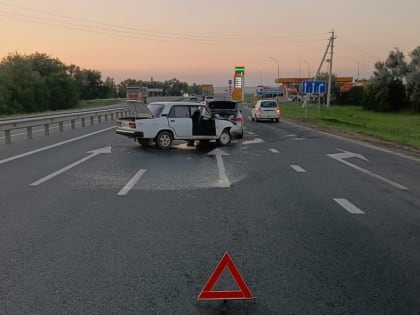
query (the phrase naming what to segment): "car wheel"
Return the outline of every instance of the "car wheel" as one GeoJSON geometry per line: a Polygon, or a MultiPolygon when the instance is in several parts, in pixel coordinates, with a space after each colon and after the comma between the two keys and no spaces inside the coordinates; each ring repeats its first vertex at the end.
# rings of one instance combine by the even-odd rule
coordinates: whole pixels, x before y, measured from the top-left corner
{"type": "Polygon", "coordinates": [[[278,119],[277,117],[276,122],[279,123],[279,118],[278,119]]]}
{"type": "Polygon", "coordinates": [[[237,135],[236,138],[241,139],[243,139],[244,135],[243,129],[241,133],[242,134],[237,135]]]}
{"type": "Polygon", "coordinates": [[[224,146],[230,144],[232,137],[230,131],[228,129],[224,129],[222,133],[217,141],[218,143],[219,144],[224,146]]]}
{"type": "Polygon", "coordinates": [[[161,149],[162,149],[166,150],[170,148],[172,144],[172,136],[171,132],[167,131],[161,131],[156,138],[156,145],[161,149]]]}

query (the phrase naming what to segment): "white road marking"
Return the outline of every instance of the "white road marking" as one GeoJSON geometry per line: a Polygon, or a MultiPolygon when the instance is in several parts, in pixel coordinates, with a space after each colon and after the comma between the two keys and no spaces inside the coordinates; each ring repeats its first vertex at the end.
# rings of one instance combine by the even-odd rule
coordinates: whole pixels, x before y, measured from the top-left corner
{"type": "Polygon", "coordinates": [[[212,155],[216,156],[217,163],[219,176],[219,186],[222,187],[230,187],[230,182],[227,176],[225,168],[222,157],[224,155],[229,155],[229,154],[217,148],[206,154],[208,155],[212,155]]]}
{"type": "Polygon", "coordinates": [[[364,156],[356,153],[344,151],[345,150],[339,150],[343,152],[341,153],[329,154],[326,155],[336,160],[357,170],[375,178],[378,179],[395,187],[402,190],[408,190],[408,188],[400,184],[381,176],[375,173],[371,172],[356,165],[352,164],[345,160],[345,158],[356,157],[363,160],[368,161],[364,156]]]}
{"type": "Polygon", "coordinates": [[[0,165],[8,162],[28,156],[37,153],[53,148],[69,143],[79,140],[101,133],[105,132],[112,129],[115,129],[115,125],[111,127],[107,128],[94,132],[81,136],[74,138],[61,142],[45,147],[41,148],[31,151],[18,155],[14,156],[1,160],[0,161],[0,165]]]}
{"type": "Polygon", "coordinates": [[[122,195],[127,195],[128,193],[140,179],[146,171],[145,169],[140,169],[131,179],[118,193],[117,195],[124,196],[122,195]]]}
{"type": "Polygon", "coordinates": [[[241,143],[244,145],[251,144],[255,144],[262,143],[265,141],[260,138],[255,138],[254,140],[250,140],[244,141],[241,143]]]}
{"type": "Polygon", "coordinates": [[[298,165],[291,165],[289,166],[295,170],[295,171],[299,173],[303,173],[307,171],[298,165]]]}
{"type": "Polygon", "coordinates": [[[87,152],[92,154],[75,162],[65,167],[42,178],[41,179],[30,184],[32,186],[37,186],[61,174],[78,165],[94,157],[99,154],[106,153],[111,153],[111,146],[87,152]]]}
{"type": "Polygon", "coordinates": [[[333,200],[339,204],[341,206],[347,211],[352,214],[365,214],[365,212],[364,212],[347,200],[346,199],[338,198],[334,198],[333,200]]]}
{"type": "Polygon", "coordinates": [[[246,132],[250,135],[255,135],[255,133],[251,131],[246,132]]]}
{"type": "Polygon", "coordinates": [[[282,136],[286,138],[287,137],[296,137],[296,135],[294,134],[288,134],[290,135],[286,135],[282,136]]]}
{"type": "Polygon", "coordinates": [[[297,141],[305,140],[305,138],[302,138],[298,137],[300,138],[294,138],[290,140],[297,141]]]}
{"type": "Polygon", "coordinates": [[[277,153],[275,154],[279,153],[279,151],[275,149],[271,148],[272,149],[268,149],[273,153],[277,153]]]}

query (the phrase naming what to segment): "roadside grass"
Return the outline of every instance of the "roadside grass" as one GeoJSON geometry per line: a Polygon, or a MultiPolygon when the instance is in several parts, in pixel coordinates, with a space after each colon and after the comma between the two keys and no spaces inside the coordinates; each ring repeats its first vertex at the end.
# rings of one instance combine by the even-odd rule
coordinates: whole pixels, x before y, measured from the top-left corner
{"type": "MultiPolygon", "coordinates": [[[[113,99],[103,99],[87,100],[83,100],[79,102],[76,106],[68,109],[67,110],[91,108],[103,106],[113,105],[123,103],[125,102],[125,99],[115,98],[111,98],[113,99]]],[[[57,113],[60,111],[44,111],[46,112],[26,113],[21,113],[17,114],[7,115],[0,116],[0,118],[9,118],[7,119],[18,118],[24,116],[35,114],[57,113]]]]}
{"type": "Polygon", "coordinates": [[[405,145],[416,147],[420,147],[420,114],[402,113],[381,113],[364,110],[358,106],[330,106],[330,108],[322,107],[318,119],[318,110],[316,104],[310,104],[307,113],[307,117],[305,117],[305,110],[301,108],[302,103],[298,102],[281,102],[280,106],[283,116],[298,121],[310,123],[319,126],[330,127],[346,131],[353,132],[372,137],[405,145]]]}
{"type": "Polygon", "coordinates": [[[88,108],[94,107],[111,105],[118,104],[124,102],[124,99],[116,98],[112,98],[110,99],[103,99],[87,100],[81,100],[75,108],[77,109],[88,108]]]}

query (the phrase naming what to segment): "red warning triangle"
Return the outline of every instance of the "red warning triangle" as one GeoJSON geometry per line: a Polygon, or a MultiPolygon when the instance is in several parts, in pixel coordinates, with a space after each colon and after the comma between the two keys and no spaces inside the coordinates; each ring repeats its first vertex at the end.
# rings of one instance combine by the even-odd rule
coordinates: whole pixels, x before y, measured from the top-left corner
{"type": "Polygon", "coordinates": [[[232,260],[228,252],[226,252],[222,258],[216,268],[211,275],[198,297],[198,300],[217,300],[240,299],[252,299],[253,296],[232,260]],[[240,290],[236,291],[211,291],[226,267],[228,268],[232,276],[240,290]]]}

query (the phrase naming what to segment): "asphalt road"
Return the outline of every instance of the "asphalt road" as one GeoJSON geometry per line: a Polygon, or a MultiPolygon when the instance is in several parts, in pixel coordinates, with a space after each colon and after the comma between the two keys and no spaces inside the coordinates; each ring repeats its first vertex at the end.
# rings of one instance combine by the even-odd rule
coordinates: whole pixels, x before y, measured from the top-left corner
{"type": "MultiPolygon", "coordinates": [[[[190,148],[181,142],[168,151],[142,147],[130,139],[114,134],[111,122],[15,142],[10,145],[0,145],[0,175],[3,182],[0,194],[0,314],[221,314],[224,306],[227,314],[420,314],[420,161],[403,157],[286,123],[257,123],[246,120],[245,138],[220,149],[218,156],[208,155],[215,147],[190,148]],[[254,300],[220,301],[197,301],[198,296],[226,250],[254,296],[254,300]]],[[[212,291],[239,290],[230,273],[226,268],[212,291]]],[[[244,108],[244,116],[249,118],[249,110],[244,108]]]]}

